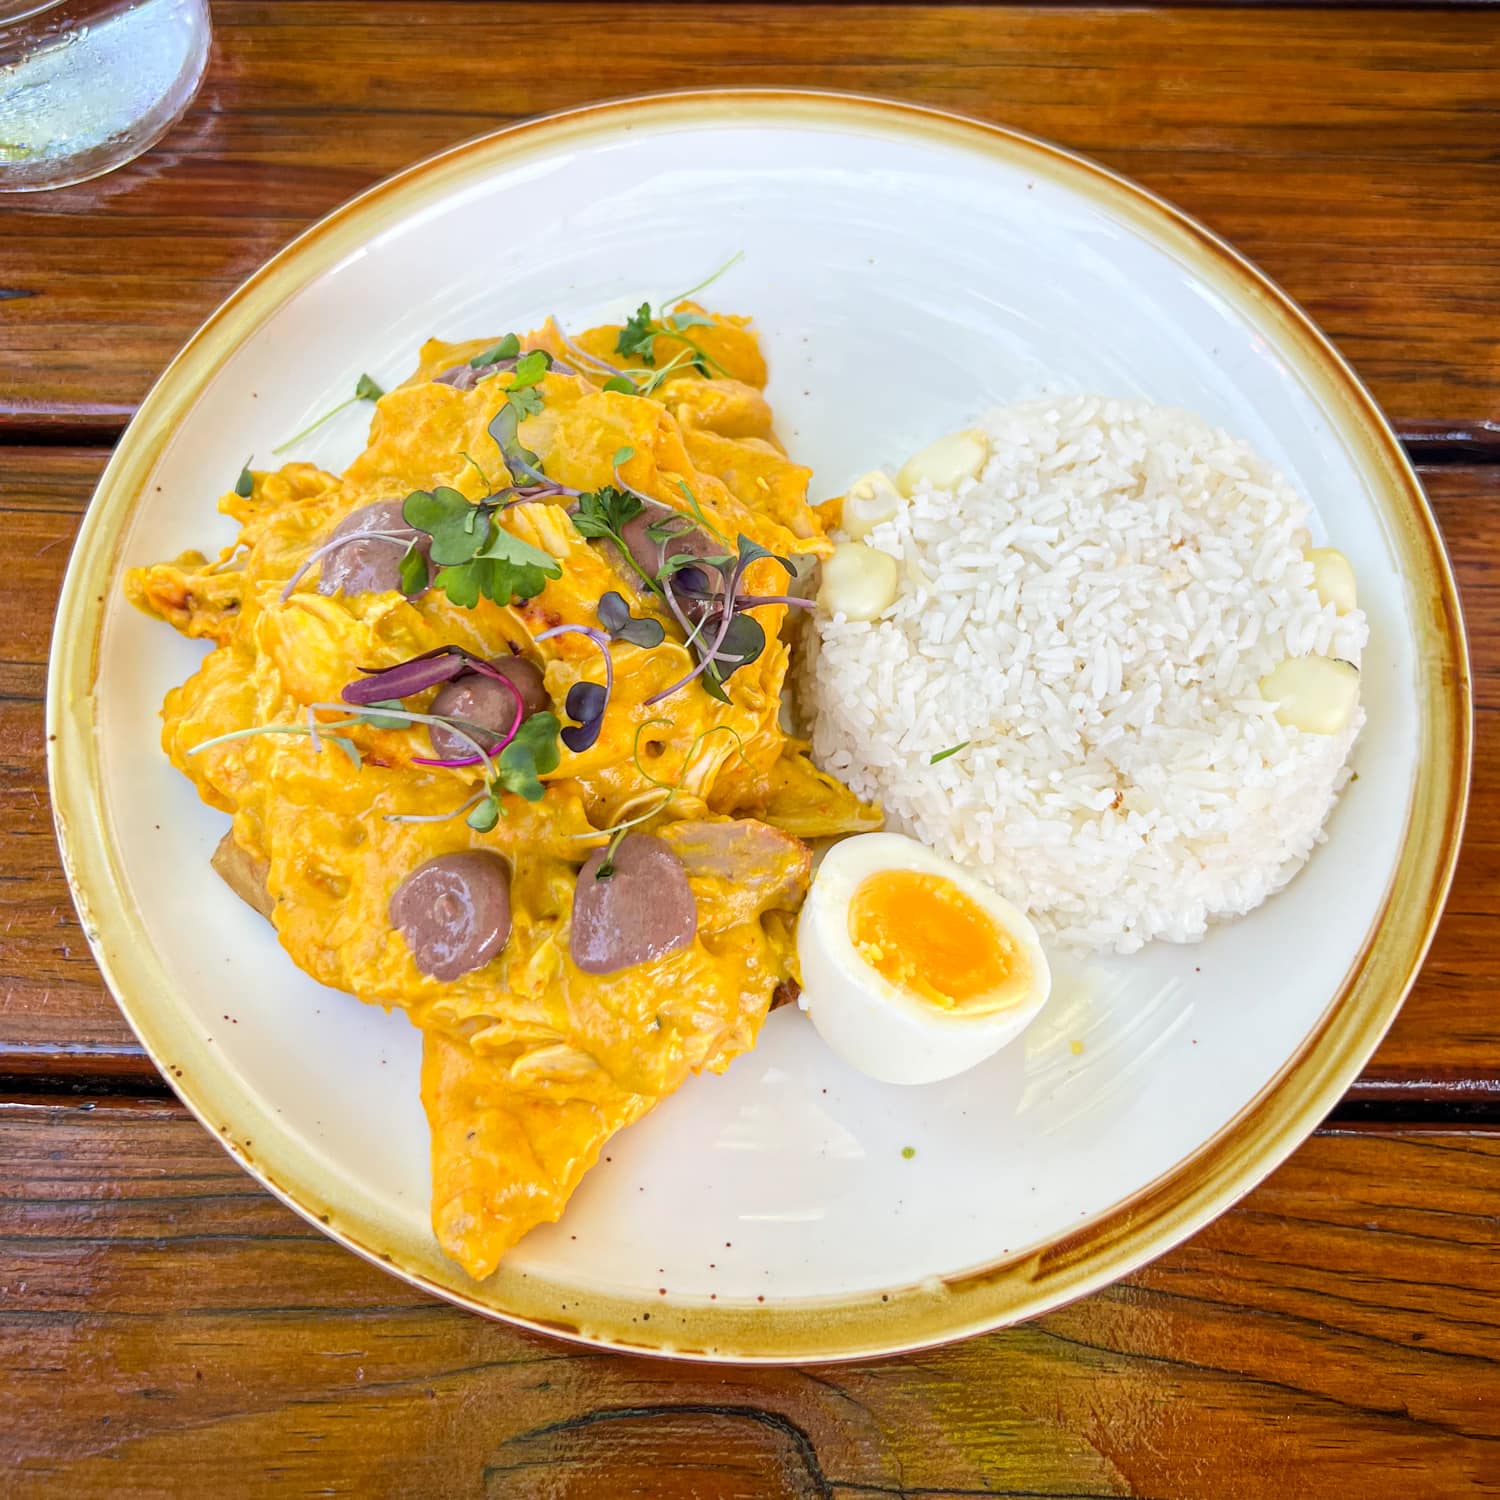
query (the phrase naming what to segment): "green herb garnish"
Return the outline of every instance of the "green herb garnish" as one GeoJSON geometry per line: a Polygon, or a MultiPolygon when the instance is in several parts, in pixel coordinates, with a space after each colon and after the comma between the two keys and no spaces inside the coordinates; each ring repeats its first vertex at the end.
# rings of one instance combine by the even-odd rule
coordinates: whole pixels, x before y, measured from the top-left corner
{"type": "Polygon", "coordinates": [[[481,369],[502,361],[516,358],[520,352],[520,339],[515,333],[509,333],[495,345],[470,359],[469,363],[472,368],[481,369]]]}
{"type": "Polygon", "coordinates": [[[233,488],[235,494],[243,498],[248,498],[253,494],[254,479],[249,467],[251,459],[247,457],[233,488]]]}
{"type": "Polygon", "coordinates": [[[697,342],[686,335],[689,328],[714,326],[712,319],[695,312],[665,313],[665,309],[686,300],[718,279],[743,257],[743,252],[737,252],[711,275],[687,291],[662,300],[663,315],[654,315],[650,302],[643,302],[632,317],[627,320],[617,338],[616,353],[639,359],[645,366],[654,368],[656,364],[656,340],[661,337],[673,338],[683,343],[691,354],[690,362],[703,376],[711,378],[711,369],[726,377],[729,372],[697,342]]]}
{"type": "MultiPolygon", "coordinates": [[[[440,485],[432,491],[414,491],[403,504],[403,517],[408,524],[431,537],[431,561],[438,566],[435,582],[455,604],[473,609],[481,596],[507,606],[515,599],[530,599],[542,591],[547,580],[561,577],[561,567],[554,558],[502,529],[487,505],[470,503],[459,491],[440,485]]],[[[426,563],[414,548],[402,560],[402,581],[425,581],[426,563]]]]}
{"type": "Polygon", "coordinates": [[[949,747],[930,756],[928,765],[935,765],[957,754],[966,748],[971,742],[966,740],[949,747]]]}
{"type": "Polygon", "coordinates": [[[386,393],[368,374],[363,373],[358,378],[353,395],[324,413],[306,427],[282,444],[272,450],[273,455],[279,455],[293,446],[347,407],[360,400],[377,401],[386,393]]]}

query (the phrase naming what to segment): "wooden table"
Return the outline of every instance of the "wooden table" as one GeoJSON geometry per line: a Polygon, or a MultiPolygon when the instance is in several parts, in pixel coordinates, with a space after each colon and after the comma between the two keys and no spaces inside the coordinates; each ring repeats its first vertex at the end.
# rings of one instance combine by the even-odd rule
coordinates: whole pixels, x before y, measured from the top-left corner
{"type": "Polygon", "coordinates": [[[216,4],[217,52],[196,108],[149,157],[102,181],[0,206],[0,506],[7,574],[0,596],[0,1470],[5,1494],[920,1495],[1258,1497],[1500,1494],[1500,710],[1500,15],[1482,10],[879,7],[240,3],[216,4]],[[1327,1126],[1235,1211],[1128,1282],[1024,1327],[900,1360],[787,1371],[697,1368],[577,1350],[437,1305],[326,1241],[260,1191],[186,1114],[136,1046],[93,968],[56,861],[43,770],[42,701],[50,617],[73,534],[109,448],[152,378],[193,327],[240,279],[302,226],[373,180],[440,146],[533,112],[631,91],[748,82],[832,86],[908,97],[1010,123],[1090,153],[1175,200],[1242,247],[1308,307],[1368,380],[1420,464],[1460,577],[1472,638],[1480,731],[1468,839],[1448,913],[1422,978],[1387,1041],[1327,1126]]]}

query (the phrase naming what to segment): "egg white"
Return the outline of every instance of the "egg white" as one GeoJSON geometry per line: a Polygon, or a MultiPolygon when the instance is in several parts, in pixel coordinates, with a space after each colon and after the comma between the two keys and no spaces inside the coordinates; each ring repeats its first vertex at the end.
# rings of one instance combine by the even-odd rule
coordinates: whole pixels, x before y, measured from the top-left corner
{"type": "Polygon", "coordinates": [[[930,1083],[967,1071],[1019,1036],[1042,1009],[1050,991],[1050,969],[1035,930],[1026,916],[992,890],[922,844],[896,833],[873,833],[846,838],[828,851],[820,864],[799,919],[797,941],[803,988],[799,1002],[826,1043],[851,1066],[879,1081],[902,1084],[930,1083]],[[919,1000],[891,983],[862,958],[849,934],[849,909],[856,890],[867,877],[886,870],[929,873],[950,880],[1020,946],[1029,961],[1032,981],[1024,997],[990,1013],[974,1004],[951,1013],[919,1000]]]}

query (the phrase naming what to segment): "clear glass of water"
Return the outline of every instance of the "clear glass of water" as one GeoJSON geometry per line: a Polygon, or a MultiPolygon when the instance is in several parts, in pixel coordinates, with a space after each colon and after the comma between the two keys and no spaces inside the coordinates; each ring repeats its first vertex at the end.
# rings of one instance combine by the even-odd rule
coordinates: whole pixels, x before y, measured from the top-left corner
{"type": "Polygon", "coordinates": [[[108,172],[146,151],[182,115],[198,89],[209,54],[211,31],[207,0],[0,0],[0,192],[44,189],[80,182],[108,172]]]}

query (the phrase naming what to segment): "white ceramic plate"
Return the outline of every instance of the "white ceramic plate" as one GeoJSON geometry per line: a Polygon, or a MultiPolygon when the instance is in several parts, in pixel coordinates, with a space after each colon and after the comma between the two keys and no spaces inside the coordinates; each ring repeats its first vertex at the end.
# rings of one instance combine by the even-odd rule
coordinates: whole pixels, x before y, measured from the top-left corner
{"type": "MultiPolygon", "coordinates": [[[[425,163],[340,210],[256,275],[194,339],[146,402],[104,478],[72,564],[54,649],[50,729],[60,837],[95,949],[130,1021],[191,1106],[263,1180],[349,1245],[466,1304],[589,1340],[714,1358],[825,1359],[910,1347],[1034,1313],[1120,1274],[1181,1238],[1265,1174],[1316,1122],[1368,1056],[1398,1006],[1439,911],[1462,818],[1469,734],[1466,665],[1453,587],[1418,485],[1367,395],[1302,316],[1222,244],[1139,189],[1043,144],[910,107],[820,94],[684,95],[606,105],[499,133],[425,163]],[[1284,895],[1195,948],[1163,946],[1065,973],[1039,1024],[989,1064],[950,1083],[909,1090],[874,1084],[839,1065],[796,1009],[773,1014],[758,1048],[722,1076],[698,1079],[615,1142],[558,1224],[529,1235],[491,1282],[476,1286],[441,1258],[428,1233],[427,1133],[417,1096],[418,1037],[405,1023],[319,987],[296,970],[266,927],[207,870],[226,819],[202,806],[158,750],[158,704],[203,653],[122,602],[120,569],[230,537],[212,502],[240,469],[348,393],[361,370],[395,383],[427,335],[461,338],[537,325],[552,311],[576,329],[693,282],[738,249],[745,257],[712,291],[713,304],[755,316],[772,369],[771,399],[792,454],[815,467],[816,499],[999,402],[1051,390],[1105,391],[1188,405],[1269,453],[1311,500],[1322,531],[1352,558],[1372,628],[1362,685],[1369,721],[1326,845],[1284,895]]],[[[368,409],[349,410],[298,453],[341,468],[360,448],[368,409]]]]}

